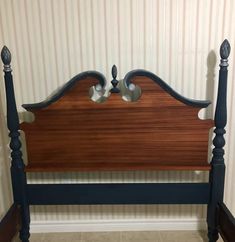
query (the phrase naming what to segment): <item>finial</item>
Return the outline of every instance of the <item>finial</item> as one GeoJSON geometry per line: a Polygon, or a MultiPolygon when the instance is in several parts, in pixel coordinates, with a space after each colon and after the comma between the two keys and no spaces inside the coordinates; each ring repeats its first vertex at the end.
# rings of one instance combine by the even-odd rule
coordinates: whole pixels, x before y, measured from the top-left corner
{"type": "Polygon", "coordinates": [[[220,66],[227,67],[228,65],[228,59],[230,52],[231,49],[229,41],[226,38],[221,45],[220,49],[220,53],[221,59],[220,66]]]}
{"type": "Polygon", "coordinates": [[[11,59],[11,54],[9,50],[5,45],[2,49],[1,54],[1,58],[4,65],[4,72],[10,72],[11,70],[11,65],[10,67],[11,59]]]}
{"type": "Polygon", "coordinates": [[[112,68],[112,75],[113,79],[116,79],[117,75],[117,69],[116,65],[113,65],[112,68]]]}
{"type": "Polygon", "coordinates": [[[111,90],[112,93],[118,93],[120,92],[119,88],[117,88],[118,83],[119,83],[117,79],[116,80],[117,74],[117,69],[116,65],[113,65],[112,67],[112,71],[111,71],[113,79],[111,82],[113,86],[113,88],[111,90]]]}

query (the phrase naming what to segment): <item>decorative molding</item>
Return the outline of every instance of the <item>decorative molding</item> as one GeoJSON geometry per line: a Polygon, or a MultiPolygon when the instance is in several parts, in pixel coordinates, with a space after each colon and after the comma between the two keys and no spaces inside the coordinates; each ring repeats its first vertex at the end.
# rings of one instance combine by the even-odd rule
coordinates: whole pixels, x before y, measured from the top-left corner
{"type": "MultiPolygon", "coordinates": [[[[148,71],[140,69],[136,69],[127,73],[123,81],[126,88],[132,91],[135,89],[135,85],[131,82],[134,77],[139,76],[144,76],[149,78],[153,80],[157,84],[165,91],[171,95],[171,96],[187,105],[196,107],[205,108],[212,103],[208,100],[204,101],[199,100],[195,100],[186,98],[179,94],[174,90],[166,83],[156,75],[148,71]]],[[[41,102],[32,104],[23,104],[22,107],[28,111],[31,110],[45,108],[59,99],[69,90],[75,85],[75,83],[87,77],[93,77],[98,79],[102,89],[106,83],[106,78],[100,73],[96,71],[87,71],[79,74],[74,77],[59,89],[54,95],[47,99],[41,102]]],[[[111,81],[112,87],[110,90],[111,93],[120,93],[120,89],[117,87],[120,82],[116,79],[117,75],[117,68],[114,64],[111,71],[113,80],[111,81]]]]}
{"type": "Polygon", "coordinates": [[[137,69],[127,73],[123,81],[125,86],[129,89],[130,89],[130,86],[132,83],[133,78],[139,76],[143,76],[147,77],[151,79],[165,91],[171,95],[171,96],[185,104],[190,106],[202,108],[205,108],[211,104],[211,101],[207,100],[203,101],[201,100],[197,100],[189,99],[183,96],[178,93],[173,89],[165,82],[156,75],[153,73],[149,71],[141,69],[137,69]]]}
{"type": "Polygon", "coordinates": [[[118,220],[86,220],[80,221],[68,220],[52,221],[54,220],[40,221],[31,221],[31,233],[37,233],[62,232],[91,232],[114,231],[145,231],[168,230],[206,230],[206,224],[205,220],[201,219],[193,218],[187,218],[183,219],[176,218],[172,219],[146,219],[142,220],[138,219],[118,220]]]}
{"type": "Polygon", "coordinates": [[[47,99],[43,101],[38,103],[28,104],[23,104],[22,107],[28,111],[30,110],[37,109],[45,108],[59,99],[63,96],[64,96],[66,92],[72,88],[77,82],[88,77],[92,77],[97,79],[102,88],[104,87],[106,83],[106,79],[105,78],[101,73],[94,71],[85,71],[87,72],[83,72],[75,76],[69,81],[62,86],[54,95],[47,99]]]}

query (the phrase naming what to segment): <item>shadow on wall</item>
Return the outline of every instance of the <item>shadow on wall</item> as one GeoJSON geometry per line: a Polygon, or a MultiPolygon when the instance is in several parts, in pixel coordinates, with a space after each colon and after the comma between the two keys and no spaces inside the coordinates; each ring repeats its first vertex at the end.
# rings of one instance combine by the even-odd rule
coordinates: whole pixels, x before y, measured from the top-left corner
{"type": "MultiPolygon", "coordinates": [[[[4,108],[2,100],[2,94],[0,90],[0,218],[5,215],[5,214],[8,210],[13,202],[12,194],[11,189],[10,168],[10,163],[8,150],[8,146],[9,140],[7,134],[7,129],[4,112],[4,108]]],[[[1,87],[4,85],[1,81],[1,87]]],[[[5,89],[1,88],[1,91],[5,89]]]]}
{"type": "MultiPolygon", "coordinates": [[[[207,79],[206,84],[207,82],[206,91],[206,95],[207,99],[212,101],[211,105],[206,109],[205,118],[209,118],[214,119],[214,110],[216,98],[215,93],[215,87],[216,89],[215,83],[217,83],[217,81],[215,79],[215,71],[217,59],[216,54],[214,50],[211,50],[208,55],[207,60],[207,79]]],[[[212,148],[213,150],[212,141],[214,128],[213,128],[210,130],[209,137],[208,152],[208,161],[210,162],[212,158],[212,148]]],[[[217,89],[216,92],[217,94],[217,89]]]]}
{"type": "MultiPolygon", "coordinates": [[[[214,89],[215,91],[215,70],[217,59],[216,54],[214,50],[211,50],[208,55],[207,60],[207,79],[206,84],[207,82],[206,91],[206,95],[207,99],[212,101],[216,99],[214,93],[215,95],[214,89]]],[[[214,104],[216,104],[212,102],[212,103],[207,109],[206,114],[206,118],[212,118],[213,116],[214,104]]]]}

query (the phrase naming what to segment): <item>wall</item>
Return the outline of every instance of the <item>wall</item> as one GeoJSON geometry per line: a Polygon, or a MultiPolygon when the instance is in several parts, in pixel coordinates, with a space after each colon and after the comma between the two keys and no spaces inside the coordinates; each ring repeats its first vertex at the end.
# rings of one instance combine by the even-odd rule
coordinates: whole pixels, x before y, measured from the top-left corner
{"type": "Polygon", "coordinates": [[[0,101],[0,111],[1,109],[0,118],[0,221],[10,207],[12,203],[11,178],[10,180],[10,165],[8,147],[7,148],[8,139],[5,121],[5,118],[2,111],[2,107],[1,98],[0,101]]]}
{"type": "MultiPolygon", "coordinates": [[[[235,185],[234,181],[235,169],[234,161],[235,129],[235,111],[233,107],[235,100],[231,98],[235,95],[235,75],[234,53],[235,39],[234,22],[235,2],[231,0],[224,1],[214,0],[172,0],[115,0],[80,0],[53,0],[14,0],[10,1],[0,0],[0,46],[6,44],[12,52],[12,62],[18,110],[22,112],[21,104],[41,101],[57,88],[76,74],[82,71],[95,69],[105,74],[108,80],[111,80],[111,65],[116,64],[118,68],[118,77],[122,78],[130,70],[137,68],[143,68],[154,72],[179,92],[187,97],[199,99],[211,99],[215,102],[218,81],[219,47],[224,38],[229,39],[232,47],[230,58],[228,89],[228,115],[226,157],[227,172],[226,181],[225,201],[235,214],[235,185]]],[[[99,220],[100,222],[108,220],[117,221],[122,220],[165,221],[197,221],[205,217],[205,206],[169,206],[158,206],[63,206],[60,210],[57,206],[32,208],[32,219],[36,225],[46,220],[53,222],[67,220],[78,222],[83,222],[99,220]]],[[[55,174],[33,174],[29,176],[31,182],[91,182],[162,181],[176,180],[181,181],[200,181],[206,179],[207,174],[188,172],[136,172],[124,173],[113,172],[109,173],[97,173],[87,174],[83,173],[55,174]]],[[[212,107],[207,113],[207,117],[213,117],[214,102],[212,107]]],[[[4,98],[3,84],[1,83],[2,106],[4,106],[4,98]]],[[[2,145],[5,150],[7,141],[3,138],[2,145]]],[[[4,158],[4,163],[9,162],[4,158]]],[[[9,196],[5,196],[7,202],[9,196]]],[[[0,130],[5,133],[4,129],[0,130]]]]}

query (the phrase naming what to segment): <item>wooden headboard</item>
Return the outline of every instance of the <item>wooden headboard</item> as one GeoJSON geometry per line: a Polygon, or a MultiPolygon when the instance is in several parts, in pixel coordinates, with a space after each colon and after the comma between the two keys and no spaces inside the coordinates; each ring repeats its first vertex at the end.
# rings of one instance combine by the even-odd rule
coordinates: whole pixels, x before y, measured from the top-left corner
{"type": "Polygon", "coordinates": [[[213,126],[213,120],[201,120],[198,116],[199,110],[209,105],[210,101],[197,101],[184,98],[172,89],[158,77],[152,73],[144,70],[135,70],[128,73],[123,80],[124,86],[128,88],[134,84],[141,88],[141,96],[137,101],[131,102],[124,101],[118,87],[118,82],[116,78],[116,68],[113,67],[113,87],[110,91],[110,95],[106,101],[102,103],[93,102],[89,95],[89,89],[99,83],[104,90],[106,81],[102,74],[95,72],[85,72],[76,76],[61,88],[55,95],[43,102],[35,104],[26,104],[22,106],[36,116],[33,123],[23,123],[19,126],[25,133],[27,148],[28,160],[27,171],[73,171],[128,170],[167,170],[171,169],[184,170],[209,170],[211,166],[207,162],[209,129],[213,126]]]}
{"type": "Polygon", "coordinates": [[[14,202],[20,206],[22,227],[20,233],[21,241],[29,242],[29,234],[30,215],[29,205],[59,205],[132,204],[207,204],[207,212],[208,238],[210,242],[218,240],[218,229],[226,241],[235,241],[229,233],[234,230],[234,219],[223,205],[224,182],[225,178],[224,148],[225,142],[224,136],[227,119],[227,108],[226,104],[227,90],[228,57],[230,53],[230,43],[225,39],[220,48],[220,59],[219,82],[214,121],[214,132],[212,156],[210,166],[207,161],[209,129],[213,126],[213,120],[201,120],[198,116],[199,110],[208,106],[211,102],[190,100],[181,96],[154,74],[144,70],[130,71],[120,83],[116,78],[117,74],[116,66],[112,68],[112,88],[108,88],[106,81],[102,74],[95,72],[85,72],[76,76],[50,98],[41,103],[22,105],[27,110],[35,114],[35,120],[31,123],[24,123],[20,125],[16,106],[11,65],[11,54],[6,46],[2,48],[1,56],[4,66],[4,76],[6,91],[7,117],[7,123],[10,139],[11,159],[11,173],[14,202]],[[67,184],[27,184],[26,171],[84,171],[122,170],[161,170],[159,169],[196,170],[209,170],[209,178],[207,182],[173,183],[137,183],[67,184]],[[21,153],[20,129],[25,132],[28,155],[28,164],[26,168],[21,153]],[[104,101],[104,91],[110,94],[108,99],[102,103],[94,102],[89,93],[97,83],[96,89],[104,101]],[[135,102],[127,102],[122,99],[124,93],[134,97],[135,102]],[[141,95],[138,100],[135,92],[141,89],[141,95]],[[230,227],[225,229],[224,223],[230,227]]]}

